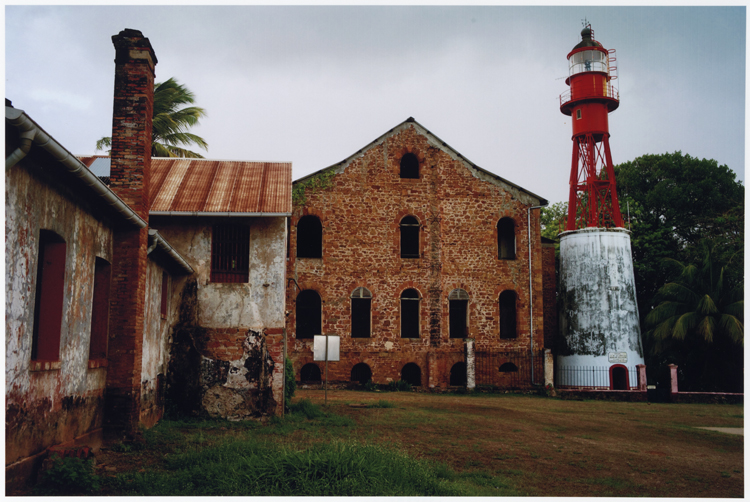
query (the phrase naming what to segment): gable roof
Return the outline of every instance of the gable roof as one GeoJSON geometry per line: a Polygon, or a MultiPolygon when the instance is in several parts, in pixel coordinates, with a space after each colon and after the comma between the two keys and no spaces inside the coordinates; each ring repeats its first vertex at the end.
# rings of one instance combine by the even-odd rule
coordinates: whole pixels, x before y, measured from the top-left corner
{"type": "MultiPolygon", "coordinates": [[[[216,216],[291,216],[291,162],[281,162],[219,161],[215,160],[151,157],[150,193],[151,203],[149,215],[216,216]]],[[[99,177],[109,176],[109,157],[94,156],[80,159],[99,177]]]]}
{"type": "Polygon", "coordinates": [[[384,141],[387,137],[395,135],[407,128],[412,126],[428,139],[432,145],[445,152],[454,159],[460,159],[464,164],[476,177],[502,187],[507,190],[517,194],[522,202],[531,205],[547,205],[548,201],[530,191],[478,166],[466,158],[411,117],[402,122],[364,147],[340,162],[302,177],[294,181],[294,184],[302,182],[319,174],[331,170],[342,171],[350,162],[359,157],[372,147],[384,141]]]}

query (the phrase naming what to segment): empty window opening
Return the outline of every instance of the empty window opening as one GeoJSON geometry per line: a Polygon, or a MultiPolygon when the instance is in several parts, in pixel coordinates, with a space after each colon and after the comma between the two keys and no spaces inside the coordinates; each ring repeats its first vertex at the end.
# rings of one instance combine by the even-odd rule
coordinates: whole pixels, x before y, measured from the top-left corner
{"type": "Polygon", "coordinates": [[[576,112],[576,119],[581,119],[581,109],[577,109],[576,112]]]}
{"type": "Polygon", "coordinates": [[[611,390],[629,390],[628,379],[628,373],[627,369],[623,366],[614,366],[610,368],[611,376],[611,390]]]}
{"type": "Polygon", "coordinates": [[[297,295],[296,304],[296,339],[310,339],[317,335],[322,334],[321,296],[313,290],[304,290],[297,295]]]}
{"type": "Polygon", "coordinates": [[[401,293],[401,338],[419,338],[419,328],[420,324],[419,319],[420,303],[420,299],[418,291],[414,289],[407,289],[401,293]]]}
{"type": "Polygon", "coordinates": [[[450,373],[450,386],[466,386],[467,380],[467,368],[465,362],[458,362],[452,366],[450,373]]]}
{"type": "Polygon", "coordinates": [[[499,295],[499,313],[500,317],[499,321],[500,325],[500,338],[507,339],[512,339],[517,337],[516,306],[516,292],[511,290],[506,290],[499,295]]]}
{"type": "Polygon", "coordinates": [[[249,276],[249,245],[250,235],[249,226],[241,224],[223,224],[213,226],[212,233],[211,274],[210,281],[217,283],[247,283],[249,276]]]}
{"type": "Polygon", "coordinates": [[[319,218],[313,215],[306,215],[301,218],[297,225],[297,258],[322,258],[322,224],[319,218]]]}
{"type": "Polygon", "coordinates": [[[467,336],[468,324],[468,305],[469,297],[467,292],[462,289],[454,289],[449,295],[449,334],[450,338],[464,338],[467,336]]]}
{"type": "Polygon", "coordinates": [[[506,362],[499,367],[499,372],[503,373],[507,373],[518,372],[518,367],[514,364],[510,362],[506,362]]]}
{"type": "Polygon", "coordinates": [[[405,216],[400,223],[400,253],[401,258],[419,258],[420,254],[419,249],[420,225],[417,219],[412,216],[405,216]]]}
{"type": "Polygon", "coordinates": [[[371,336],[371,303],[372,295],[370,291],[363,287],[357,287],[351,295],[351,338],[367,338],[371,336]]]}
{"type": "Polygon", "coordinates": [[[407,153],[401,158],[400,165],[400,177],[404,178],[419,179],[419,163],[418,159],[416,155],[412,153],[407,153]]]}
{"type": "Polygon", "coordinates": [[[401,375],[401,380],[406,382],[413,386],[421,386],[421,369],[417,364],[413,363],[408,363],[402,368],[401,375]]]}
{"type": "Polygon", "coordinates": [[[160,311],[162,319],[166,319],[168,315],[168,303],[169,281],[169,276],[167,272],[163,270],[162,276],[161,299],[160,311]]]}
{"type": "Polygon", "coordinates": [[[316,383],[322,381],[320,368],[316,364],[312,363],[308,363],[303,366],[300,371],[300,382],[316,383]]]}
{"type": "Polygon", "coordinates": [[[513,219],[505,217],[500,219],[497,225],[498,247],[498,257],[501,259],[516,259],[516,249],[515,226],[513,219]]]}
{"type": "Polygon", "coordinates": [[[372,379],[372,372],[369,366],[365,363],[358,363],[352,368],[351,373],[351,381],[361,383],[359,384],[364,384],[372,379]]]}
{"type": "Polygon", "coordinates": [[[58,361],[59,357],[63,312],[65,272],[66,244],[64,240],[54,232],[46,230],[40,230],[39,248],[32,346],[32,360],[47,361],[58,361]]]}
{"type": "Polygon", "coordinates": [[[93,291],[90,342],[89,359],[106,359],[107,355],[107,342],[108,332],[109,310],[110,301],[109,300],[111,273],[111,266],[107,261],[101,258],[97,257],[95,261],[94,286],[93,291]]]}

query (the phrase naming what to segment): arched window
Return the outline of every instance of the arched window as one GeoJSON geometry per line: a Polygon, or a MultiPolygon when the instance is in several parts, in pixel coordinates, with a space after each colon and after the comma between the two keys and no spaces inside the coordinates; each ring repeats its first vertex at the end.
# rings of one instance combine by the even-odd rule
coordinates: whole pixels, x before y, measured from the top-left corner
{"type": "Polygon", "coordinates": [[[351,338],[367,338],[371,336],[371,303],[372,295],[370,291],[363,287],[357,287],[351,295],[351,338]]]}
{"type": "Polygon", "coordinates": [[[413,216],[405,216],[400,223],[400,254],[401,258],[419,258],[420,254],[419,244],[420,230],[420,225],[418,220],[413,216]]]}
{"type": "Polygon", "coordinates": [[[311,215],[301,217],[297,225],[297,258],[322,258],[322,225],[318,217],[311,215]]]}
{"type": "Polygon", "coordinates": [[[507,339],[512,339],[517,337],[516,310],[516,292],[511,290],[506,290],[501,293],[499,297],[499,311],[500,317],[499,321],[500,325],[500,338],[507,339]]]}
{"type": "Polygon", "coordinates": [[[467,292],[462,289],[454,289],[449,295],[449,334],[450,338],[465,338],[467,334],[468,320],[468,305],[469,297],[467,292]]]}
{"type": "Polygon", "coordinates": [[[514,220],[508,217],[501,218],[497,225],[498,247],[498,258],[503,259],[516,259],[516,249],[515,226],[514,220]]]}
{"type": "Polygon", "coordinates": [[[372,376],[372,372],[369,366],[365,363],[358,363],[352,368],[351,372],[351,376],[350,380],[354,382],[359,382],[360,384],[364,384],[371,380],[372,376]]]}
{"type": "Polygon", "coordinates": [[[412,153],[407,153],[401,158],[400,165],[400,177],[404,178],[419,179],[419,163],[418,159],[416,155],[412,153]]]}
{"type": "Polygon", "coordinates": [[[401,375],[401,380],[405,381],[413,386],[421,386],[421,369],[417,364],[413,363],[408,363],[402,368],[401,375]]]}
{"type": "Polygon", "coordinates": [[[419,319],[420,305],[420,299],[419,292],[414,289],[407,289],[402,292],[400,299],[401,301],[401,338],[419,338],[419,331],[420,323],[419,319]]]}
{"type": "Polygon", "coordinates": [[[499,372],[504,373],[511,373],[518,372],[518,367],[514,364],[510,362],[505,363],[499,367],[499,372]]]}
{"type": "Polygon", "coordinates": [[[450,374],[450,386],[466,386],[467,382],[467,368],[465,362],[458,362],[452,366],[450,374]]]}
{"type": "Polygon", "coordinates": [[[322,334],[321,297],[315,290],[304,290],[297,296],[295,308],[296,320],[296,339],[311,339],[315,335],[322,334]]]}
{"type": "Polygon", "coordinates": [[[321,382],[321,373],[320,369],[317,364],[312,363],[308,363],[303,366],[300,371],[300,382],[321,382]]]}

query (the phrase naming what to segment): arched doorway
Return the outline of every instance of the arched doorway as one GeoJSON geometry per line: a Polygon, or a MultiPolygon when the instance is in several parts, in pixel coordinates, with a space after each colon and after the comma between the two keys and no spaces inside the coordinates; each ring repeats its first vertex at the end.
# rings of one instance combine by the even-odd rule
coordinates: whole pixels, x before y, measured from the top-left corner
{"type": "Polygon", "coordinates": [[[467,380],[467,368],[465,362],[458,362],[452,366],[450,373],[450,386],[466,386],[467,380]]]}
{"type": "Polygon", "coordinates": [[[372,372],[369,366],[365,363],[358,363],[352,368],[350,380],[357,383],[363,384],[367,383],[372,377],[372,372]]]}
{"type": "Polygon", "coordinates": [[[320,369],[317,364],[312,363],[308,363],[303,366],[300,371],[300,381],[303,382],[317,383],[321,382],[321,373],[320,369]]]}
{"type": "Polygon", "coordinates": [[[402,368],[401,375],[401,380],[406,382],[413,386],[421,386],[421,369],[417,364],[413,363],[408,363],[402,368]]]}
{"type": "Polygon", "coordinates": [[[610,367],[610,390],[629,390],[629,384],[628,371],[626,367],[622,365],[614,365],[610,367]]]}

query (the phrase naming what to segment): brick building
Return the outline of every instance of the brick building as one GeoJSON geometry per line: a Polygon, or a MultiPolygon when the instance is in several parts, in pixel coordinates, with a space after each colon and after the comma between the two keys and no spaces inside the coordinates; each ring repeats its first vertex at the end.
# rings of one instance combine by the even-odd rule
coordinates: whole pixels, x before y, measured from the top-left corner
{"type": "MultiPolygon", "coordinates": [[[[298,381],[317,381],[324,367],[313,359],[313,335],[318,334],[340,335],[341,361],[328,363],[329,381],[367,381],[383,384],[401,379],[422,387],[437,388],[463,384],[473,376],[477,384],[529,386],[544,343],[542,252],[538,206],[547,204],[544,199],[471,163],[411,117],[340,163],[294,182],[295,204],[290,224],[287,295],[287,326],[289,351],[298,381]],[[467,350],[476,354],[476,371],[467,371],[467,350]]],[[[542,383],[539,368],[533,382],[542,383]]]]}

